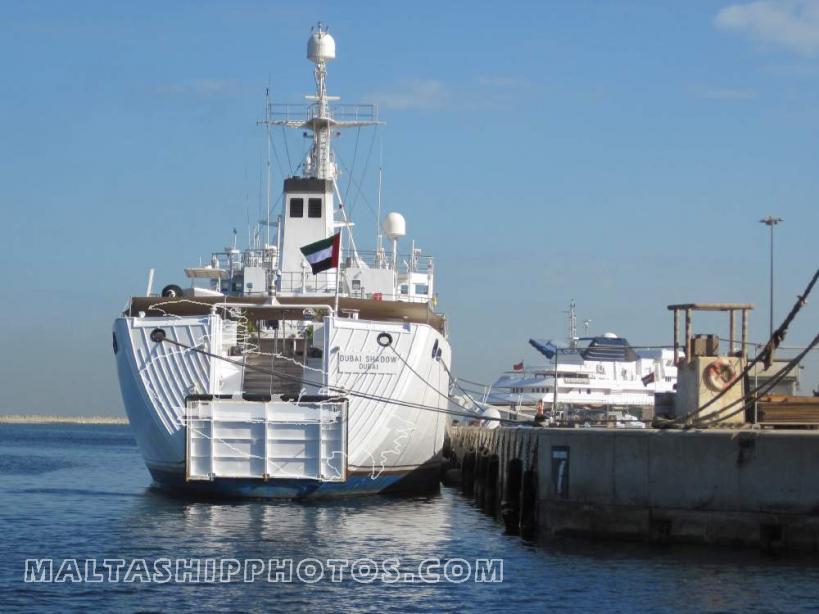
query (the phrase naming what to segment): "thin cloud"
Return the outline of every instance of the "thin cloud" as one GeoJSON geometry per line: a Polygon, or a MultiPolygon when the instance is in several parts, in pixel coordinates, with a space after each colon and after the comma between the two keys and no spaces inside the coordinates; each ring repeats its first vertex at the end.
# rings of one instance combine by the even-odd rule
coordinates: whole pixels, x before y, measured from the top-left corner
{"type": "Polygon", "coordinates": [[[811,56],[819,52],[819,0],[758,0],[745,4],[734,4],[720,10],[715,18],[715,26],[724,30],[741,32],[760,42],[775,44],[798,53],[811,56]]]}
{"type": "Polygon", "coordinates": [[[388,89],[368,94],[364,99],[377,103],[384,108],[400,110],[452,110],[457,100],[459,110],[472,110],[492,108],[499,108],[513,99],[520,96],[522,92],[534,88],[534,83],[523,79],[501,75],[479,75],[469,81],[461,83],[457,86],[433,79],[406,79],[398,82],[388,89]]]}
{"type": "Polygon", "coordinates": [[[528,89],[534,86],[533,82],[525,79],[500,75],[481,75],[476,78],[478,85],[486,87],[504,89],[528,89]]]}
{"type": "Polygon", "coordinates": [[[696,95],[701,98],[713,100],[736,101],[750,100],[757,97],[757,92],[749,89],[724,88],[714,87],[703,87],[696,89],[696,95]]]}
{"type": "Polygon", "coordinates": [[[172,84],[167,84],[160,86],[155,89],[156,93],[162,95],[190,95],[200,97],[205,97],[230,94],[235,93],[239,88],[237,81],[213,79],[194,79],[172,84]]]}
{"type": "Polygon", "coordinates": [[[418,109],[427,110],[445,107],[451,100],[449,89],[443,82],[432,79],[412,79],[402,81],[389,90],[369,94],[366,98],[377,103],[382,107],[403,110],[418,109]]]}
{"type": "Polygon", "coordinates": [[[806,78],[812,78],[819,75],[819,66],[809,63],[798,63],[796,64],[769,64],[762,67],[764,71],[772,75],[793,77],[806,78]]]}

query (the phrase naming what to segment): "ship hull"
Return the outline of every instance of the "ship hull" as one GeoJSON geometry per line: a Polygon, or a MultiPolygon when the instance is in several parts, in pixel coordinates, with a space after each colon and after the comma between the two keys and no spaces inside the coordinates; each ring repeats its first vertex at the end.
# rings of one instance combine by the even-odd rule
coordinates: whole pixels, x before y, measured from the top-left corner
{"type": "Polygon", "coordinates": [[[236,499],[242,498],[299,500],[304,499],[327,499],[374,495],[395,495],[410,496],[434,493],[439,489],[441,464],[437,458],[423,467],[406,470],[396,470],[376,476],[366,473],[349,475],[344,483],[335,483],[298,479],[274,479],[263,481],[256,479],[217,478],[212,481],[187,481],[183,467],[176,471],[165,469],[149,469],[155,485],[161,491],[177,496],[236,499]]]}
{"type": "Polygon", "coordinates": [[[327,481],[319,479],[280,477],[251,478],[214,475],[209,479],[191,479],[185,397],[191,392],[221,393],[216,384],[225,381],[211,359],[199,352],[162,348],[150,341],[150,331],[160,327],[180,343],[220,353],[217,317],[192,318],[118,318],[114,326],[115,354],[122,398],[136,441],[157,488],[176,495],[237,498],[313,499],[382,494],[419,494],[433,492],[438,486],[446,416],[434,408],[445,409],[448,386],[448,364],[440,365],[435,361],[449,360],[449,345],[440,333],[427,325],[390,325],[380,322],[336,321],[327,340],[327,355],[335,357],[343,352],[329,350],[334,344],[352,352],[362,338],[371,339],[377,331],[388,330],[397,339],[396,350],[406,364],[387,376],[349,373],[328,359],[324,367],[332,386],[366,391],[377,399],[350,396],[346,437],[346,465],[343,479],[327,481]],[[435,358],[428,346],[444,349],[435,358]],[[428,408],[408,407],[407,403],[428,408]]]}

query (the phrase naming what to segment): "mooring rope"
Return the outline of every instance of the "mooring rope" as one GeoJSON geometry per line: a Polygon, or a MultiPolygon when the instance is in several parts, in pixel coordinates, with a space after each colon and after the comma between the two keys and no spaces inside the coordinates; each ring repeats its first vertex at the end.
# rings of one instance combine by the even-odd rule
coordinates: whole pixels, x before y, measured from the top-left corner
{"type": "Polygon", "coordinates": [[[188,345],[167,337],[165,330],[156,327],[151,334],[151,340],[157,343],[169,343],[178,347],[205,355],[209,357],[227,362],[231,364],[268,375],[292,381],[306,386],[317,387],[342,396],[352,396],[365,399],[419,410],[436,412],[455,416],[521,424],[519,421],[512,420],[496,417],[483,417],[457,403],[451,402],[464,411],[459,411],[435,407],[388,397],[384,397],[336,386],[318,386],[316,382],[312,382],[292,375],[246,364],[242,361],[231,359],[206,350],[188,345]]]}

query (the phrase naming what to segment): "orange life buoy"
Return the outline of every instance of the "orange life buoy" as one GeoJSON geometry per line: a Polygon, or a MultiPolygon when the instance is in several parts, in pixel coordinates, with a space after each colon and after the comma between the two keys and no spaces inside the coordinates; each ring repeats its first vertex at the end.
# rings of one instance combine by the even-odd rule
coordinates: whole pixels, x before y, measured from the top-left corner
{"type": "Polygon", "coordinates": [[[707,386],[715,391],[722,391],[734,382],[736,378],[736,372],[733,366],[726,360],[720,358],[709,364],[705,369],[703,373],[703,377],[707,386]]]}

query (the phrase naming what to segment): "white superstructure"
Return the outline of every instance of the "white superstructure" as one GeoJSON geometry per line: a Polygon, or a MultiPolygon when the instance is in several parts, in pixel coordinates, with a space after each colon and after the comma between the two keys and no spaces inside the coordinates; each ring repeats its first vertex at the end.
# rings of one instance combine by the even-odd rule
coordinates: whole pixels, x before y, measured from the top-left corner
{"type": "Polygon", "coordinates": [[[280,126],[301,130],[313,140],[297,175],[285,178],[281,214],[274,219],[269,193],[266,232],[256,232],[247,250],[234,244],[212,255],[207,264],[185,268],[191,287],[168,285],[159,293],[135,297],[114,325],[114,349],[125,407],[147,465],[159,485],[235,496],[298,497],[380,492],[389,489],[428,488],[436,484],[449,394],[451,354],[444,317],[435,312],[433,261],[414,247],[402,257],[397,246],[406,234],[406,222],[398,212],[386,216],[382,229],[392,243],[391,254],[382,248],[380,234],[373,252],[359,250],[337,180],[339,173],[332,142],[340,129],[379,124],[375,105],[340,105],[327,92],[327,63],[335,58],[335,41],[321,24],[308,38],[307,57],[314,65],[315,92],[306,107],[268,104],[263,126],[280,126]],[[337,235],[338,265],[314,275],[301,248],[337,235]]]}

